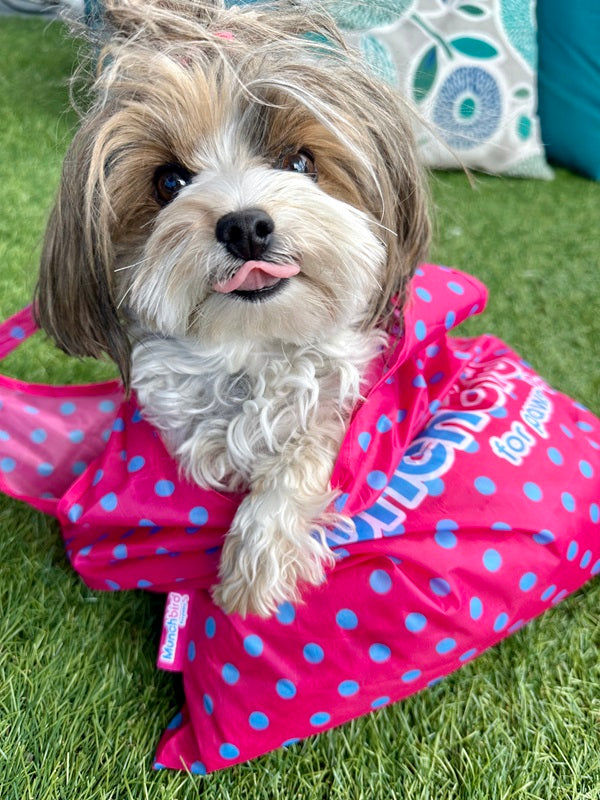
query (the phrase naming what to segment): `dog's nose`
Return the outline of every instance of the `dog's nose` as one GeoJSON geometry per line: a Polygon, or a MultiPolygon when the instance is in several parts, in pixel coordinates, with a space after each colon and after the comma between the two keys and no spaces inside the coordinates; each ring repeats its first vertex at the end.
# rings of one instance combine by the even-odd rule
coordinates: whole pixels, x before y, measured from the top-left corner
{"type": "Polygon", "coordinates": [[[275,226],[271,217],[264,210],[257,208],[249,208],[229,213],[221,217],[216,224],[216,239],[223,244],[232,255],[247,260],[259,259],[266,251],[270,243],[275,226]]]}

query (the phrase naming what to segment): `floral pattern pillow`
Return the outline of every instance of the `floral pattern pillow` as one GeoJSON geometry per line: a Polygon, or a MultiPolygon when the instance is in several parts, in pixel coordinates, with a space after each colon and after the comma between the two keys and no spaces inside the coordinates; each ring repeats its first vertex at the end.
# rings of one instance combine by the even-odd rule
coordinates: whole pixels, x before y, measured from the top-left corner
{"type": "Polygon", "coordinates": [[[418,110],[417,138],[425,163],[434,168],[470,168],[497,174],[549,179],[553,174],[545,159],[537,113],[535,0],[325,0],[325,4],[352,43],[361,49],[372,69],[399,88],[418,110]]]}

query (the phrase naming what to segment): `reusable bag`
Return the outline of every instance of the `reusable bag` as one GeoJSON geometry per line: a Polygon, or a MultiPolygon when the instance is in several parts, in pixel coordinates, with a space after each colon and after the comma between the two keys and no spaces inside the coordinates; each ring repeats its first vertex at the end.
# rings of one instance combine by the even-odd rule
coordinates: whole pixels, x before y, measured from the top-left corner
{"type": "MultiPolygon", "coordinates": [[[[365,401],[355,410],[331,479],[340,490],[338,506],[355,519],[355,534],[331,529],[328,538],[339,560],[320,587],[306,589],[301,606],[284,603],[270,620],[224,614],[210,601],[209,587],[215,582],[220,546],[241,498],[202,490],[181,480],[158,435],[116,382],[80,387],[35,386],[3,377],[0,382],[0,489],[58,517],[72,565],[92,589],[140,588],[167,593],[158,666],[182,673],[186,702],[159,742],[155,767],[184,768],[200,775],[252,758],[396,701],[439,680],[556,603],[600,571],[600,421],[581,405],[552,389],[504,343],[489,334],[470,339],[448,337],[448,330],[484,308],[487,291],[476,279],[446,267],[422,265],[411,283],[404,331],[371,366],[365,401]]],[[[34,330],[30,313],[26,310],[5,323],[0,333],[0,354],[5,354],[34,330]]]]}

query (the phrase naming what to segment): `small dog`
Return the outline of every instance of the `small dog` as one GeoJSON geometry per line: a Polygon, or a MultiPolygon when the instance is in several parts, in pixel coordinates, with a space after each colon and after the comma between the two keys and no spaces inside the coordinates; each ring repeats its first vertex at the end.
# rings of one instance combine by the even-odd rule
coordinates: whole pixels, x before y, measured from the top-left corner
{"type": "Polygon", "coordinates": [[[105,13],[111,36],[102,53],[91,106],[66,155],[59,195],[47,229],[36,296],[37,320],[64,351],[81,356],[108,354],[118,365],[126,388],[133,387],[146,418],[158,428],[186,478],[219,491],[247,491],[225,538],[214,599],[227,613],[270,615],[283,600],[298,601],[301,584],[319,584],[334,558],[326,543],[326,526],[340,523],[329,478],[353,408],[360,401],[362,377],[368,364],[386,344],[391,320],[398,318],[408,280],[427,248],[429,232],[426,196],[405,106],[394,91],[369,75],[357,56],[348,50],[329,16],[310,4],[285,2],[225,9],[221,2],[110,0],[105,13]]]}

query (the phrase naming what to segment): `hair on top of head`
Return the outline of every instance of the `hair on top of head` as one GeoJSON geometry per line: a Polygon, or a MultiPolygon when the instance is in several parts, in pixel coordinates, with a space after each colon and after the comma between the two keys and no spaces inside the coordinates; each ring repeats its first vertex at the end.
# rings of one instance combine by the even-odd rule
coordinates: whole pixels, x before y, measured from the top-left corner
{"type": "Polygon", "coordinates": [[[430,242],[426,191],[415,155],[409,113],[398,94],[369,73],[358,55],[348,49],[329,14],[311,3],[284,2],[227,8],[218,0],[212,3],[189,0],[107,0],[103,27],[90,35],[94,44],[101,45],[90,105],[65,159],[60,190],[46,233],[35,300],[38,321],[63,350],[76,355],[98,357],[107,353],[118,365],[126,387],[130,378],[127,296],[117,274],[136,257],[159,211],[152,194],[139,188],[150,183],[152,158],[183,163],[192,159],[191,146],[201,135],[207,120],[222,114],[222,106],[205,102],[209,91],[225,93],[227,102],[254,109],[247,115],[253,140],[271,142],[287,125],[309,128],[308,117],[324,131],[324,151],[329,147],[329,173],[322,182],[342,199],[368,213],[387,252],[387,268],[380,292],[371,299],[364,326],[387,326],[394,308],[402,305],[407,282],[430,242]],[[344,164],[340,152],[349,154],[344,164]],[[139,184],[129,178],[139,174],[139,184]]]}

